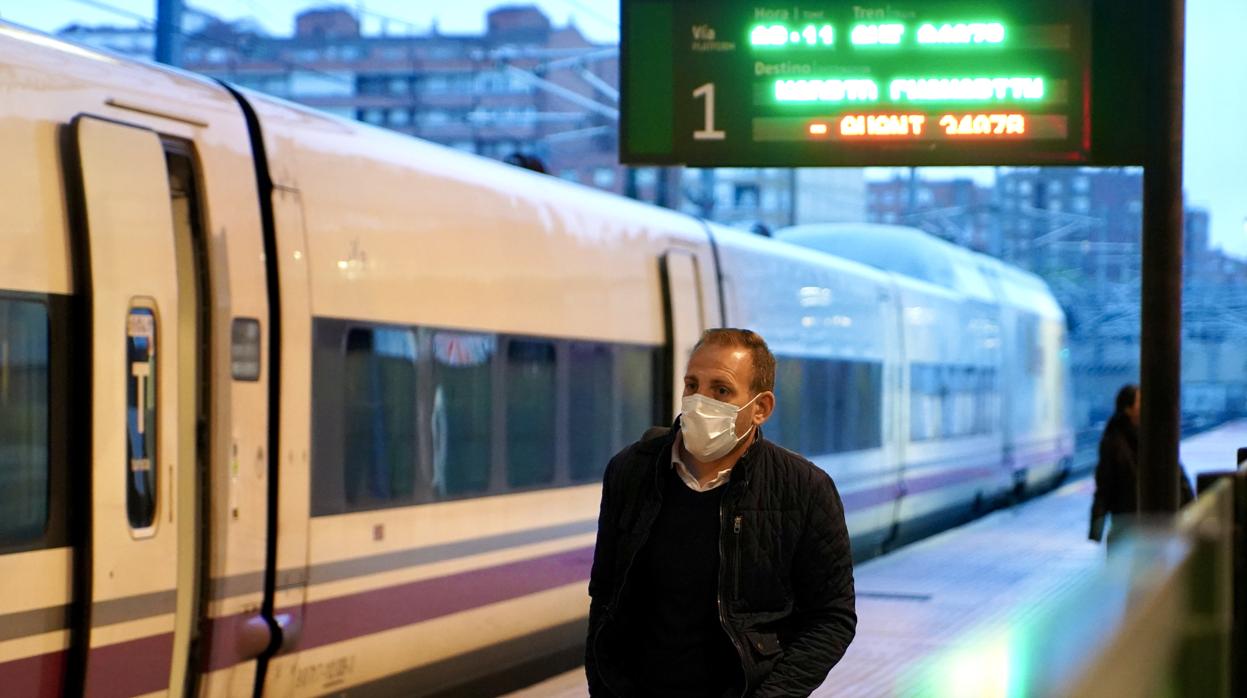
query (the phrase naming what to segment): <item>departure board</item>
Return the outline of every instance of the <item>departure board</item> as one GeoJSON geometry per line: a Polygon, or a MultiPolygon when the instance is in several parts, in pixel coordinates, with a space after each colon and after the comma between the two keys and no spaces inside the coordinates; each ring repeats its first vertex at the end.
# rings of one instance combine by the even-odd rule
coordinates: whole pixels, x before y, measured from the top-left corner
{"type": "Polygon", "coordinates": [[[743,3],[737,0],[623,0],[621,161],[632,164],[686,164],[692,166],[802,166],[1084,164],[1093,162],[1091,0],[984,0],[978,3],[905,0],[875,4],[842,0],[743,3]]]}

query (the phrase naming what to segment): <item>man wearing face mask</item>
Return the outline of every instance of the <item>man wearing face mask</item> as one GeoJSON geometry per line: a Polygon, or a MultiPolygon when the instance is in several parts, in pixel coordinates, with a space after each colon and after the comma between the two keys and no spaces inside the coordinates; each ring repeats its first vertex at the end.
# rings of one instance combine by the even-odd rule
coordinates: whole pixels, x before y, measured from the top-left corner
{"type": "Polygon", "coordinates": [[[692,352],[685,373],[682,411],[673,429],[633,444],[612,458],[605,474],[596,548],[589,587],[591,604],[585,668],[592,696],[632,697],[808,696],[847,650],[855,632],[856,622],[851,553],[841,500],[830,477],[805,459],[766,440],[760,429],[774,409],[775,359],[760,336],[746,329],[708,329],[692,352]]]}

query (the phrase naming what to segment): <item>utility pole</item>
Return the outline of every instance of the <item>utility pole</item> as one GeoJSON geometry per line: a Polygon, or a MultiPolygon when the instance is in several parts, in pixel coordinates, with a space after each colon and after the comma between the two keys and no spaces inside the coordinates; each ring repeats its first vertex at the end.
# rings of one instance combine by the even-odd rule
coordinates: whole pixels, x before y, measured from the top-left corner
{"type": "Polygon", "coordinates": [[[1142,514],[1175,513],[1179,503],[1179,471],[1182,277],[1183,237],[1182,165],[1184,17],[1185,0],[1141,0],[1137,6],[1145,19],[1144,45],[1149,46],[1141,75],[1148,76],[1144,110],[1147,134],[1144,158],[1143,201],[1140,382],[1142,395],[1139,454],[1139,509],[1142,514]]]}
{"type": "Polygon", "coordinates": [[[155,58],[157,62],[173,66],[179,65],[181,61],[183,0],[157,0],[156,9],[156,27],[155,58]]]}

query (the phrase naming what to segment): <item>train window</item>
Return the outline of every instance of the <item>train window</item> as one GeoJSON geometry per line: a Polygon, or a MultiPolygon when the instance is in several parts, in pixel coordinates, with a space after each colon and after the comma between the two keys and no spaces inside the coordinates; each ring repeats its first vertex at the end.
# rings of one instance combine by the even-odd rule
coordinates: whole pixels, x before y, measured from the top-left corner
{"type": "Polygon", "coordinates": [[[882,365],[878,362],[795,358],[777,356],[776,393],[776,409],[768,424],[768,433],[774,441],[808,456],[835,454],[879,447],[882,443],[882,365]]]}
{"type": "Polygon", "coordinates": [[[615,374],[618,378],[620,414],[620,439],[616,446],[621,447],[639,439],[649,427],[655,426],[658,419],[655,382],[657,375],[656,368],[660,360],[660,350],[648,347],[630,346],[617,346],[615,354],[615,374]]]}
{"type": "Polygon", "coordinates": [[[870,362],[841,362],[841,381],[834,394],[837,405],[836,410],[841,431],[837,438],[838,451],[847,452],[881,447],[882,441],[882,364],[870,362]]]}
{"type": "Polygon", "coordinates": [[[42,302],[0,299],[0,546],[19,545],[43,535],[49,516],[50,441],[49,436],[49,320],[47,306],[42,302]]]}
{"type": "Polygon", "coordinates": [[[522,489],[597,481],[614,453],[652,426],[658,409],[656,378],[661,354],[658,348],[591,342],[572,342],[420,328],[368,328],[340,320],[318,319],[314,323],[313,388],[312,515],[316,516],[469,497],[522,489]]]}
{"type": "Polygon", "coordinates": [[[130,528],[135,529],[148,529],[154,524],[157,500],[157,396],[158,365],[157,360],[157,324],[154,310],[147,307],[132,307],[127,317],[127,361],[126,372],[127,394],[127,470],[126,474],[127,512],[130,528]]]}
{"type": "Polygon", "coordinates": [[[803,371],[804,379],[800,418],[801,427],[800,431],[799,452],[807,454],[827,454],[835,452],[834,435],[835,426],[832,400],[834,387],[831,373],[832,363],[824,360],[807,360],[803,371]]]}
{"type": "Polygon", "coordinates": [[[507,481],[509,486],[517,488],[551,483],[554,477],[556,452],[555,414],[556,402],[555,373],[555,345],[547,341],[511,339],[507,348],[506,434],[507,440],[507,481]]]}
{"type": "Polygon", "coordinates": [[[497,339],[491,335],[438,331],[432,337],[433,355],[433,486],[437,496],[445,498],[485,492],[489,488],[492,456],[492,363],[497,339]]]}
{"type": "MultiPolygon", "coordinates": [[[[619,408],[613,374],[614,360],[611,346],[604,344],[571,341],[568,348],[569,365],[568,408],[569,473],[574,482],[594,481],[600,477],[608,460],[621,445],[622,438],[616,429],[622,425],[614,419],[614,412],[619,408]]],[[[639,433],[624,435],[633,439],[640,437],[639,433]]]]}
{"type": "Polygon", "coordinates": [[[996,429],[996,407],[998,400],[995,368],[925,364],[913,364],[910,368],[911,395],[910,400],[910,440],[915,441],[966,436],[989,433],[996,429]]]}
{"type": "Polygon", "coordinates": [[[417,441],[416,428],[416,350],[414,333],[409,330],[382,328],[353,328],[347,333],[343,369],[343,404],[344,432],[342,465],[343,491],[347,509],[353,511],[413,501],[416,478],[417,441]]]}
{"type": "Polygon", "coordinates": [[[802,370],[803,361],[781,356],[777,357],[775,391],[776,406],[764,429],[771,440],[792,449],[799,448],[800,419],[800,403],[802,395],[802,370]]]}

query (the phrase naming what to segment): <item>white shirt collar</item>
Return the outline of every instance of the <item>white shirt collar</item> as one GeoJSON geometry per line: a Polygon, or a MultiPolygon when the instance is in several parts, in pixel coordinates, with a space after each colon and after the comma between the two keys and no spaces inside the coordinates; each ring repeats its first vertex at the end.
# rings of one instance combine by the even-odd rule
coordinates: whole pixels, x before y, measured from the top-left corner
{"type": "Polygon", "coordinates": [[[732,466],[721,470],[710,480],[704,485],[700,484],[696,478],[681,459],[680,450],[682,443],[682,435],[678,434],[673,443],[671,459],[672,465],[683,482],[692,490],[696,492],[707,492],[726,484],[730,479],[732,466]]]}

